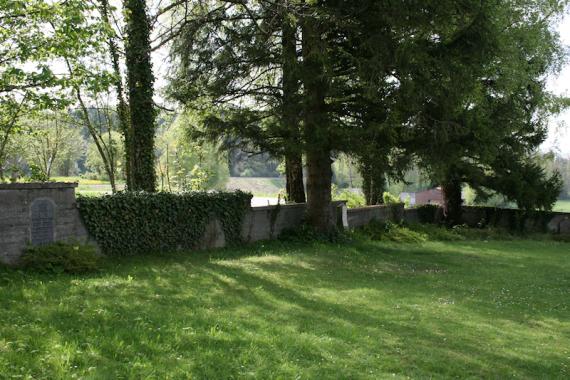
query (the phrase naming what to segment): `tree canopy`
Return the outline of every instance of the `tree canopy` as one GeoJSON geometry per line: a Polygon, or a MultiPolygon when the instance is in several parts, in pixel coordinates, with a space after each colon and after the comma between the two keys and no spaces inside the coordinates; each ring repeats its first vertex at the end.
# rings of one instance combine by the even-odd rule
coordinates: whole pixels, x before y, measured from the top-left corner
{"type": "MultiPolygon", "coordinates": [[[[446,200],[445,211],[451,224],[460,221],[463,185],[470,185],[482,198],[496,191],[526,209],[550,209],[561,188],[559,174],[545,171],[536,159],[536,150],[545,139],[549,117],[567,105],[546,90],[546,77],[558,71],[567,56],[551,23],[565,11],[568,0],[428,0],[424,1],[330,0],[203,0],[169,0],[157,4],[139,0],[122,0],[120,17],[109,0],[86,1],[0,0],[0,178],[8,139],[17,130],[25,109],[74,107],[89,132],[109,178],[116,176],[116,151],[123,152],[128,190],[156,191],[156,171],[162,176],[172,163],[154,159],[167,145],[155,146],[157,107],[153,98],[156,79],[151,58],[156,49],[170,48],[170,81],[166,94],[192,115],[184,138],[192,140],[184,149],[198,149],[196,140],[227,150],[269,155],[284,160],[289,201],[307,202],[306,222],[323,231],[330,231],[336,219],[331,205],[332,163],[338,156],[349,156],[358,161],[368,205],[381,202],[387,179],[403,180],[405,171],[416,165],[436,184],[442,185],[446,200]],[[94,107],[107,110],[108,127],[102,129],[92,117],[94,107]],[[121,132],[124,149],[116,150],[117,131],[121,132]],[[100,98],[115,99],[99,108],[100,98]]],[[[187,154],[185,160],[193,163],[201,154],[187,154]]]]}

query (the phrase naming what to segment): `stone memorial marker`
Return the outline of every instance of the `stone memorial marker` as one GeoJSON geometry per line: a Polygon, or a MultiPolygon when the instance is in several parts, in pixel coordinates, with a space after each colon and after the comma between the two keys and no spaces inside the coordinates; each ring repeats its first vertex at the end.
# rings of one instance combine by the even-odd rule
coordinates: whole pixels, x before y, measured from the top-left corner
{"type": "Polygon", "coordinates": [[[570,219],[566,218],[567,219],[562,220],[559,225],[559,231],[557,231],[561,234],[570,234],[570,219]]]}
{"type": "Polygon", "coordinates": [[[54,206],[53,202],[47,199],[36,199],[31,206],[31,241],[32,245],[42,245],[54,242],[55,238],[55,229],[54,206]]]}

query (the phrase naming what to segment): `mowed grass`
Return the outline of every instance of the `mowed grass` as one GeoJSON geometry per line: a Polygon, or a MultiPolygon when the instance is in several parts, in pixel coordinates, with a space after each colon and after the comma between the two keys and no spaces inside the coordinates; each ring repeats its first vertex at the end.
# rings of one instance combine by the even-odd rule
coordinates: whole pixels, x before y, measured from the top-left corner
{"type": "Polygon", "coordinates": [[[110,261],[100,274],[83,277],[64,275],[40,275],[0,269],[0,378],[174,379],[248,379],[497,378],[532,378],[559,379],[570,378],[570,244],[545,241],[462,242],[401,244],[357,240],[346,244],[270,243],[229,250],[132,258],[110,261]]]}
{"type": "Polygon", "coordinates": [[[564,212],[570,212],[570,200],[558,200],[554,206],[553,211],[564,212]]]}
{"type": "MultiPolygon", "coordinates": [[[[52,180],[58,182],[77,182],[78,186],[75,193],[87,196],[100,196],[112,193],[112,188],[109,181],[101,180],[86,179],[78,176],[72,177],[53,177],[52,180]]],[[[124,183],[120,181],[117,185],[118,190],[124,189],[124,183]]]]}

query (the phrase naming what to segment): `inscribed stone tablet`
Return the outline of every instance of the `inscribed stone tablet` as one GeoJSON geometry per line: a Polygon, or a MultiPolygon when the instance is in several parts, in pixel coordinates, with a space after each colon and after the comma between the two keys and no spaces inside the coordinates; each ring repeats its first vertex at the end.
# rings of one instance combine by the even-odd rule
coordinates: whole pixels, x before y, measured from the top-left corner
{"type": "Polygon", "coordinates": [[[44,199],[38,199],[33,202],[31,206],[31,219],[32,223],[31,228],[31,241],[32,245],[40,245],[52,243],[54,240],[54,205],[50,200],[44,199]]]}

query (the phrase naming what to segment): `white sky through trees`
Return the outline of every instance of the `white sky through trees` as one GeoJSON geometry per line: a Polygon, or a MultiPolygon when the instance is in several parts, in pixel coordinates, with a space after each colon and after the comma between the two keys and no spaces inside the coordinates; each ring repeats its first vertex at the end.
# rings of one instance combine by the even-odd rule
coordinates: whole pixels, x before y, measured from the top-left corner
{"type": "MultiPolygon", "coordinates": [[[[547,141],[541,146],[541,151],[553,151],[564,157],[570,157],[570,109],[551,119],[549,126],[549,135],[547,141]]],[[[152,53],[153,69],[156,78],[155,83],[155,100],[160,104],[168,103],[163,96],[163,90],[168,83],[167,79],[168,75],[169,59],[169,46],[166,45],[156,50],[152,53]]],[[[570,59],[567,59],[566,63],[559,75],[548,79],[548,87],[554,94],[564,96],[570,97],[570,59]]],[[[568,10],[565,16],[554,27],[558,30],[563,44],[569,53],[570,58],[570,10],[568,10]]],[[[158,9],[165,4],[165,0],[150,0],[149,14],[155,14],[158,9]]],[[[163,21],[155,26],[153,37],[159,32],[155,29],[168,28],[168,20],[161,20],[163,21]]],[[[59,63],[54,63],[56,73],[60,71],[65,72],[65,68],[63,64],[59,63]]],[[[110,0],[110,3],[118,9],[120,15],[121,5],[121,1],[115,0],[110,0]]],[[[166,104],[169,108],[175,106],[171,104],[166,104]]]]}
{"type": "MultiPolygon", "coordinates": [[[[570,157],[570,110],[567,110],[551,121],[549,129],[549,136],[547,140],[543,145],[543,150],[547,151],[552,150],[565,157],[570,157]]],[[[550,78],[548,85],[551,91],[558,95],[570,97],[570,61],[567,61],[559,76],[550,78]]],[[[563,44],[567,50],[570,49],[570,10],[557,26],[563,44]]]]}

